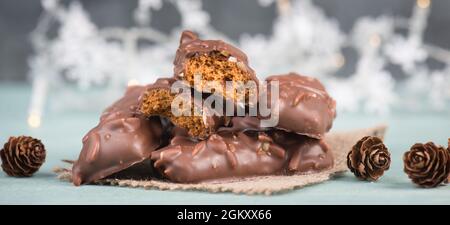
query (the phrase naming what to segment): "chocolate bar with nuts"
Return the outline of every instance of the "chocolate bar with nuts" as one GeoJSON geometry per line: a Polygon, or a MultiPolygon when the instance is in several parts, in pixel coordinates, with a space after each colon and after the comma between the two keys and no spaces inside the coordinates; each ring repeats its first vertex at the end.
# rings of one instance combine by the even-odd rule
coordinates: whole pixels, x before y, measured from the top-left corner
{"type": "Polygon", "coordinates": [[[336,103],[329,95],[321,82],[314,78],[300,75],[295,73],[290,73],[283,75],[276,75],[268,77],[266,80],[268,82],[267,91],[270,100],[271,97],[271,90],[270,86],[276,84],[271,82],[276,81],[279,85],[279,101],[275,101],[273,106],[269,101],[269,108],[278,107],[279,112],[278,115],[279,121],[275,128],[307,136],[318,139],[322,138],[325,133],[331,129],[333,121],[336,116],[336,103]]]}
{"type": "MultiPolygon", "coordinates": [[[[82,140],[83,146],[78,159],[74,164],[72,170],[73,183],[78,186],[79,185],[96,181],[124,170],[144,161],[150,157],[151,152],[161,146],[164,142],[163,129],[160,119],[156,117],[146,119],[137,112],[138,104],[138,98],[147,87],[141,86],[134,86],[128,88],[124,96],[105,110],[102,114],[99,124],[88,132],[82,140]]],[[[149,170],[144,173],[152,172],[149,170]]]]}
{"type": "Polygon", "coordinates": [[[201,141],[196,141],[181,133],[174,135],[169,146],[163,148],[152,153],[151,159],[154,161],[154,167],[161,172],[162,176],[171,181],[183,183],[194,183],[204,181],[208,181],[262,175],[273,175],[283,173],[287,159],[287,155],[284,149],[272,142],[270,137],[256,133],[242,132],[226,132],[218,134],[213,134],[208,139],[201,141]]]}

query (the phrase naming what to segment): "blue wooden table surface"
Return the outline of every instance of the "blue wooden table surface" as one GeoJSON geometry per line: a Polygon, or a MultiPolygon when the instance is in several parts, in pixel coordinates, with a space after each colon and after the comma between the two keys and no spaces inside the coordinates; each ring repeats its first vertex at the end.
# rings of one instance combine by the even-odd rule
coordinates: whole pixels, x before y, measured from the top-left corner
{"type": "MultiPolygon", "coordinates": [[[[327,182],[288,192],[271,196],[255,196],[237,195],[229,193],[211,193],[192,191],[165,191],[89,185],[75,187],[70,183],[59,181],[52,172],[53,167],[62,165],[60,159],[76,159],[81,147],[81,138],[87,131],[97,123],[99,112],[93,113],[54,113],[50,112],[46,115],[40,128],[34,129],[28,128],[26,121],[30,91],[30,87],[26,85],[10,84],[0,84],[0,142],[4,143],[9,136],[21,135],[25,134],[39,138],[44,142],[47,150],[47,161],[39,171],[32,178],[12,178],[0,171],[0,204],[450,204],[450,185],[429,189],[418,188],[412,184],[403,172],[402,155],[413,143],[431,141],[443,145],[447,145],[447,139],[450,135],[450,113],[393,113],[387,116],[381,116],[354,114],[345,114],[339,115],[332,130],[343,130],[366,127],[382,123],[388,123],[389,127],[385,141],[392,154],[392,166],[378,182],[362,182],[357,180],[348,172],[342,176],[327,182]]],[[[69,99],[66,104],[71,104],[69,99]]]]}

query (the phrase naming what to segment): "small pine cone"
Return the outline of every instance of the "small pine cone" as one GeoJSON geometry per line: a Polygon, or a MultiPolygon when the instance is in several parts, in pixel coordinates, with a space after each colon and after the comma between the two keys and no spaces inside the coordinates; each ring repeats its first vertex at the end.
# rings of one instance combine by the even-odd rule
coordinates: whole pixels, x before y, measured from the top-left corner
{"type": "Polygon", "coordinates": [[[449,151],[441,146],[436,146],[433,142],[429,142],[425,144],[417,143],[412,146],[410,150],[405,153],[403,158],[404,162],[404,171],[413,182],[422,187],[428,188],[435,187],[446,181],[449,175],[450,171],[450,155],[449,151]]]}
{"type": "Polygon", "coordinates": [[[17,137],[10,137],[7,143],[5,143],[3,149],[0,150],[0,155],[2,163],[1,166],[5,173],[6,173],[10,176],[19,177],[28,177],[35,173],[45,161],[46,153],[45,148],[41,141],[27,136],[21,136],[17,137]]]}
{"type": "Polygon", "coordinates": [[[355,176],[362,180],[376,181],[380,177],[383,175],[384,171],[389,169],[390,165],[390,154],[380,138],[371,136],[364,137],[354,145],[352,149],[347,156],[347,166],[355,176]]]}
{"type": "MultiPolygon", "coordinates": [[[[447,150],[449,153],[450,155],[450,138],[448,138],[448,145],[447,150]]],[[[450,183],[450,174],[449,172],[448,178],[446,182],[446,183],[450,183]]]]}

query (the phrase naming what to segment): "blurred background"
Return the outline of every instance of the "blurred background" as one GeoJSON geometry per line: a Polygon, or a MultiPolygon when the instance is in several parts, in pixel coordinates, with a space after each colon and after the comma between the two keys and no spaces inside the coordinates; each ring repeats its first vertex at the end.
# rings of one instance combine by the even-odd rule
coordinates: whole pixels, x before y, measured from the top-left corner
{"type": "Polygon", "coordinates": [[[110,0],[52,0],[30,1],[0,0],[0,81],[5,88],[22,83],[30,86],[29,116],[38,120],[45,111],[98,111],[122,94],[126,86],[152,82],[159,77],[172,75],[172,62],[181,30],[192,29],[205,39],[222,39],[238,46],[248,54],[250,63],[261,79],[269,75],[294,71],[319,78],[337,100],[339,112],[359,112],[382,115],[397,111],[449,113],[450,104],[450,2],[445,0],[385,0],[371,1],[349,0],[213,0],[134,0],[130,1],[110,0]]]}
{"type": "MultiPolygon", "coordinates": [[[[0,81],[26,81],[29,68],[27,61],[33,50],[30,40],[30,34],[36,26],[39,18],[44,11],[40,1],[28,1],[0,0],[0,81]]],[[[205,0],[202,7],[210,13],[212,27],[213,26],[237,41],[242,33],[271,35],[273,22],[277,14],[277,9],[275,3],[262,8],[257,0],[215,0],[211,1],[205,0]]],[[[359,17],[366,16],[379,16],[385,14],[406,17],[411,16],[415,0],[380,0],[376,1],[342,0],[333,1],[327,0],[313,0],[314,4],[323,9],[326,15],[337,20],[341,29],[345,32],[349,32],[359,17]]],[[[112,27],[131,27],[135,25],[133,18],[133,11],[138,5],[138,0],[123,1],[119,0],[99,0],[93,1],[84,0],[80,1],[85,9],[89,13],[92,20],[99,28],[112,27]]],[[[449,49],[450,47],[450,15],[448,11],[450,7],[450,1],[442,0],[434,0],[424,37],[424,41],[449,49]]],[[[161,10],[155,13],[151,25],[164,33],[168,33],[174,28],[180,25],[180,14],[171,4],[167,3],[162,6],[161,10]]],[[[438,68],[443,65],[438,62],[428,62],[438,68]]],[[[71,1],[62,1],[66,4],[71,1]]]]}

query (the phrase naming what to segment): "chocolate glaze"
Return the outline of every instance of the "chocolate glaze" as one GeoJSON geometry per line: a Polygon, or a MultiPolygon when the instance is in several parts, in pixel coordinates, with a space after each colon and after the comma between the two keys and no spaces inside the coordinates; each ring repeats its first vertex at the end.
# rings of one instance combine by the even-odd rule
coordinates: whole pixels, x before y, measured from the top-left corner
{"type": "Polygon", "coordinates": [[[105,179],[133,179],[140,180],[151,179],[158,176],[159,173],[154,169],[153,164],[150,159],[150,158],[147,159],[141,162],[135,164],[125,169],[105,177],[105,179]]]}
{"type": "Polygon", "coordinates": [[[333,157],[331,152],[323,141],[292,133],[276,130],[264,132],[250,130],[234,132],[227,130],[222,130],[203,141],[198,141],[187,136],[184,130],[174,127],[173,137],[169,145],[152,153],[151,159],[155,161],[154,166],[161,174],[165,178],[173,182],[190,183],[247,177],[262,175],[279,175],[297,173],[317,172],[333,166],[333,157]]]}
{"type": "Polygon", "coordinates": [[[266,129],[260,126],[260,120],[258,117],[254,116],[247,116],[241,117],[235,116],[237,117],[230,117],[226,119],[228,119],[224,124],[224,126],[218,128],[218,132],[235,132],[252,130],[253,131],[261,131],[266,130],[266,129]]]}
{"type": "Polygon", "coordinates": [[[250,68],[246,54],[239,49],[220,40],[203,40],[199,39],[197,35],[191,31],[183,31],[180,40],[180,45],[176,52],[176,55],[174,61],[174,72],[175,78],[182,80],[182,76],[179,75],[184,73],[185,65],[188,59],[196,55],[203,54],[208,54],[214,51],[223,52],[232,56],[236,58],[238,62],[242,62],[246,70],[254,81],[258,84],[258,80],[253,69],[250,68]]]}
{"type": "Polygon", "coordinates": [[[207,140],[197,141],[179,133],[172,139],[170,145],[152,153],[152,158],[155,168],[160,171],[163,176],[173,182],[192,183],[203,181],[210,181],[229,178],[235,178],[260,175],[279,174],[283,173],[287,159],[287,154],[280,146],[272,142],[270,137],[266,135],[250,134],[247,132],[225,132],[218,134],[213,134],[207,140]]]}
{"type": "Polygon", "coordinates": [[[331,151],[327,144],[322,140],[315,139],[293,133],[289,133],[284,131],[278,130],[273,130],[268,133],[273,139],[275,143],[276,143],[283,147],[289,154],[289,161],[287,165],[287,171],[290,173],[303,173],[320,171],[324,169],[331,168],[333,165],[333,156],[331,151]]]}
{"type": "Polygon", "coordinates": [[[106,177],[130,167],[145,160],[150,157],[151,152],[160,146],[163,141],[162,135],[163,131],[160,119],[156,117],[147,119],[137,114],[138,99],[141,94],[147,87],[142,86],[134,86],[128,88],[124,96],[105,110],[102,114],[99,124],[87,133],[83,139],[83,147],[78,159],[74,164],[72,169],[73,183],[78,186],[79,185],[92,182],[106,177]]]}
{"type": "Polygon", "coordinates": [[[275,129],[268,129],[260,126],[260,120],[256,117],[247,116],[243,117],[232,117],[228,125],[218,129],[218,133],[225,132],[256,131],[265,131],[272,137],[275,143],[276,143],[285,149],[289,156],[289,161],[287,165],[287,172],[292,173],[302,173],[314,171],[319,171],[333,166],[333,156],[331,151],[324,141],[297,134],[275,129]]]}
{"type": "MultiPolygon", "coordinates": [[[[279,123],[275,128],[293,132],[315,138],[320,139],[324,133],[331,129],[333,121],[336,115],[335,107],[336,105],[335,101],[329,96],[324,87],[317,79],[310,77],[304,76],[294,73],[290,73],[285,75],[277,75],[271,76],[266,79],[267,82],[274,81],[279,81],[279,101],[275,102],[279,105],[279,123]]],[[[268,86],[270,87],[270,82],[268,86]]]]}

